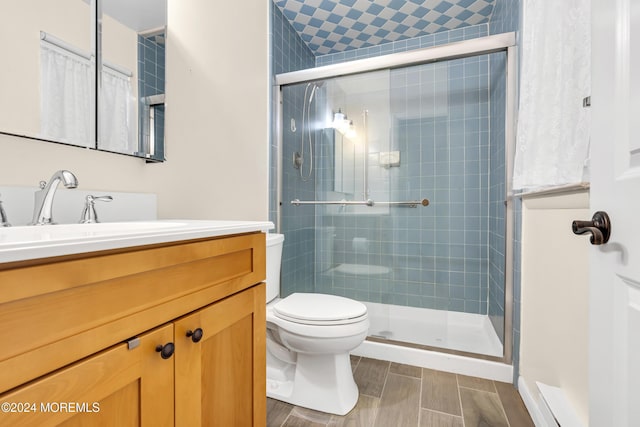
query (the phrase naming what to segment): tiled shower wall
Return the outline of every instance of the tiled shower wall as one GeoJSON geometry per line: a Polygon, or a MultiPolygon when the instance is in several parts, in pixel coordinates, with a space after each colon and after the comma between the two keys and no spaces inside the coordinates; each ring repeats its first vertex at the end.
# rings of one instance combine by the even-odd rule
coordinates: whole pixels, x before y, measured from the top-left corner
{"type": "MultiPolygon", "coordinates": [[[[138,111],[144,111],[144,105],[142,101],[144,97],[165,93],[165,44],[155,42],[156,36],[160,37],[164,37],[164,33],[152,36],[148,37],[138,36],[138,86],[139,90],[138,99],[138,111]]],[[[155,109],[154,128],[156,140],[161,142],[156,143],[155,158],[164,159],[164,152],[159,150],[164,150],[164,120],[165,109],[163,105],[155,109]]],[[[138,128],[141,135],[145,130],[144,121],[145,119],[144,114],[138,114],[139,119],[138,128]]]]}
{"type": "Polygon", "coordinates": [[[489,182],[489,288],[488,313],[491,321],[499,337],[504,337],[505,295],[505,211],[506,190],[505,181],[506,174],[505,151],[505,119],[506,97],[506,56],[504,52],[490,54],[489,62],[491,99],[490,120],[490,159],[489,182]]]}
{"type": "MultiPolygon", "coordinates": [[[[297,170],[292,167],[292,154],[300,149],[303,126],[302,126],[304,87],[286,88],[283,92],[283,115],[286,119],[283,130],[283,186],[282,225],[280,232],[286,235],[283,249],[281,293],[286,296],[294,291],[313,291],[314,231],[315,223],[313,206],[294,208],[289,203],[291,194],[297,194],[299,198],[314,198],[314,174],[308,182],[302,181],[297,170]]],[[[315,66],[315,58],[276,6],[272,2],[271,6],[272,34],[272,53],[273,75],[315,66]]],[[[276,223],[277,191],[277,138],[273,137],[270,146],[270,220],[276,223]]],[[[307,155],[304,172],[308,171],[309,159],[307,155]]]]}
{"type": "MultiPolygon", "coordinates": [[[[474,139],[453,125],[448,154],[454,162],[465,163],[455,156],[462,151],[477,151],[477,164],[470,163],[468,167],[486,171],[483,179],[465,178],[465,170],[455,171],[448,166],[427,163],[421,152],[438,151],[444,156],[441,138],[424,139],[424,146],[415,143],[416,132],[422,133],[430,125],[436,126],[436,118],[402,122],[395,132],[395,146],[401,151],[407,167],[391,171],[400,191],[394,194],[394,200],[429,196],[433,203],[431,207],[418,209],[421,213],[416,215],[414,209],[404,209],[397,217],[357,218],[343,215],[321,216],[311,221],[313,207],[289,207],[289,200],[293,198],[322,199],[296,177],[289,183],[291,172],[284,177],[283,229],[290,246],[286,246],[283,267],[283,291],[285,295],[296,290],[313,290],[313,283],[305,266],[313,262],[313,247],[323,248],[322,234],[331,232],[332,264],[346,263],[383,265],[382,259],[393,253],[393,280],[381,277],[358,277],[339,283],[335,277],[316,276],[316,291],[327,290],[328,286],[334,287],[334,292],[365,300],[484,313],[488,312],[489,280],[499,283],[499,272],[491,276],[488,270],[494,268],[488,257],[503,253],[504,234],[489,232],[488,227],[501,226],[496,206],[490,207],[489,202],[504,184],[497,180],[501,166],[498,162],[490,169],[490,157],[498,158],[498,150],[490,150],[489,141],[496,138],[486,112],[484,117],[468,118],[477,123],[476,147],[466,146],[474,139]],[[478,210],[486,209],[485,220],[469,220],[466,225],[458,214],[456,200],[462,193],[467,197],[477,197],[478,210]],[[354,251],[353,238],[367,239],[367,253],[354,251]],[[462,190],[440,187],[446,181],[455,185],[470,185],[462,190]],[[377,236],[363,237],[362,233],[377,233],[377,236]],[[444,221],[436,226],[437,216],[444,221]],[[495,173],[487,179],[489,170],[495,173]],[[418,145],[418,154],[412,150],[418,145]],[[310,229],[317,229],[316,236],[310,229]],[[419,175],[411,175],[417,170],[419,175]]],[[[315,61],[317,66],[441,44],[487,35],[490,26],[479,25],[385,45],[319,57],[315,61]]],[[[301,123],[303,88],[297,96],[299,105],[291,105],[285,114],[284,169],[288,171],[293,151],[299,151],[300,137],[290,134],[289,117],[298,114],[296,122],[301,123]]],[[[489,81],[489,61],[479,58],[477,63],[456,64],[464,76],[466,65],[477,70],[489,81]]],[[[289,25],[279,17],[274,17],[274,42],[276,27],[289,25]]],[[[272,214],[275,219],[275,200],[272,196],[272,214]]],[[[508,12],[502,1],[498,0],[497,6],[508,12]]],[[[274,73],[288,71],[285,66],[274,73]]],[[[289,28],[294,40],[296,34],[289,28]]],[[[277,55],[274,47],[274,64],[277,55]]],[[[500,18],[502,23],[510,21],[500,18]]]]}
{"type": "MultiPolygon", "coordinates": [[[[514,373],[514,384],[516,384],[519,373],[520,323],[521,291],[520,281],[521,233],[521,200],[515,197],[512,202],[514,223],[513,250],[513,301],[512,334],[513,340],[512,344],[514,373]]],[[[518,32],[520,28],[520,23],[522,3],[520,0],[496,0],[492,17],[489,26],[489,34],[497,34],[507,32],[518,32]]],[[[500,290],[496,287],[489,301],[489,312],[491,320],[497,331],[504,323],[504,310],[501,305],[504,300],[500,295],[500,290]]],[[[493,80],[500,72],[504,59],[498,56],[493,56],[490,60],[490,73],[493,80]]],[[[492,118],[504,113],[505,106],[503,101],[492,106],[492,118]]],[[[492,200],[495,205],[501,202],[496,193],[492,200]]],[[[494,217],[497,222],[504,221],[504,218],[494,217]]],[[[496,137],[492,127],[492,138],[496,137]]],[[[491,178],[495,181],[493,174],[491,178]]]]}
{"type": "MultiPolygon", "coordinates": [[[[492,99],[491,110],[491,161],[492,167],[490,173],[490,201],[491,209],[490,218],[489,313],[490,319],[499,336],[504,337],[505,313],[505,249],[506,245],[505,226],[505,202],[506,198],[505,177],[505,145],[497,142],[504,141],[506,96],[506,54],[500,53],[491,55],[489,65],[491,80],[492,99]]],[[[490,34],[517,31],[519,27],[519,2],[515,0],[497,0],[489,28],[490,34]]]]}
{"type": "MultiPolygon", "coordinates": [[[[390,78],[391,117],[394,121],[391,140],[382,150],[400,151],[400,167],[383,168],[379,165],[374,151],[370,153],[369,162],[372,192],[387,193],[388,200],[410,200],[430,198],[431,206],[412,208],[393,207],[376,215],[372,209],[365,212],[347,208],[341,212],[319,209],[318,223],[333,235],[333,264],[370,265],[369,272],[379,269],[379,274],[368,275],[319,272],[316,278],[317,291],[334,293],[366,301],[476,313],[487,313],[488,222],[489,117],[488,57],[478,57],[391,70],[390,78]]],[[[334,159],[323,157],[322,161],[331,163],[334,159]]],[[[371,134],[370,139],[384,139],[371,134]]]]}

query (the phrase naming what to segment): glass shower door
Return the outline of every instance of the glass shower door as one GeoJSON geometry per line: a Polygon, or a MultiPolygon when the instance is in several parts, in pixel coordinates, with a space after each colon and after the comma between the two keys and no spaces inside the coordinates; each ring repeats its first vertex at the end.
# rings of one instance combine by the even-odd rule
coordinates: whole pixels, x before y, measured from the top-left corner
{"type": "Polygon", "coordinates": [[[365,302],[371,316],[370,339],[502,356],[500,314],[490,319],[489,312],[500,311],[499,293],[491,288],[501,283],[504,300],[504,236],[504,181],[504,159],[498,160],[504,152],[504,134],[491,131],[504,125],[504,94],[501,99],[499,84],[504,81],[504,68],[494,76],[488,55],[371,72],[284,87],[284,164],[290,163],[303,142],[313,147],[313,183],[301,180],[295,171],[284,168],[282,231],[286,234],[283,270],[283,295],[302,290],[339,295],[365,302]],[[308,115],[304,126],[295,132],[287,128],[296,112],[308,115]],[[431,204],[393,204],[427,199],[431,204]],[[312,256],[313,272],[301,266],[312,256]],[[287,101],[286,92],[297,93],[296,101],[287,101]],[[289,205],[290,199],[317,203],[289,205]],[[317,87],[310,98],[310,87],[317,87]]]}

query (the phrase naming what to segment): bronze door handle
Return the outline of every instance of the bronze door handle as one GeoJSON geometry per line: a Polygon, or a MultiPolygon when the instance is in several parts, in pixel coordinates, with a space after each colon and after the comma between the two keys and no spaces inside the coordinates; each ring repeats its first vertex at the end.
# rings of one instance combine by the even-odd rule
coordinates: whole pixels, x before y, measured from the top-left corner
{"type": "Polygon", "coordinates": [[[573,233],[579,235],[591,233],[590,243],[594,245],[600,245],[608,242],[611,232],[610,218],[605,211],[598,211],[593,216],[591,221],[585,221],[577,220],[573,221],[572,226],[573,233]]]}

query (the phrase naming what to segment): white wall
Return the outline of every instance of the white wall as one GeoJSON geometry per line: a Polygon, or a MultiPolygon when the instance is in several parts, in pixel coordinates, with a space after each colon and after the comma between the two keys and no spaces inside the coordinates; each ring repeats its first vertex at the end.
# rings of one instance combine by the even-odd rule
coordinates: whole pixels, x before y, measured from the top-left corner
{"type": "Polygon", "coordinates": [[[269,75],[268,38],[269,0],[248,0],[240,7],[235,2],[213,2],[206,0],[168,0],[166,162],[162,164],[146,164],[140,159],[4,135],[0,135],[0,186],[34,186],[41,180],[47,180],[55,170],[64,168],[76,173],[81,188],[108,191],[158,193],[159,218],[266,220],[268,216],[268,138],[269,130],[268,109],[269,75]],[[252,30],[238,32],[239,27],[252,30]]]}
{"type": "Polygon", "coordinates": [[[587,370],[588,342],[588,252],[590,245],[586,236],[577,236],[572,233],[571,224],[574,219],[590,219],[588,192],[574,194],[525,198],[523,203],[522,226],[522,287],[520,375],[540,405],[536,381],[562,389],[576,414],[584,425],[588,425],[588,374],[587,370]]]}

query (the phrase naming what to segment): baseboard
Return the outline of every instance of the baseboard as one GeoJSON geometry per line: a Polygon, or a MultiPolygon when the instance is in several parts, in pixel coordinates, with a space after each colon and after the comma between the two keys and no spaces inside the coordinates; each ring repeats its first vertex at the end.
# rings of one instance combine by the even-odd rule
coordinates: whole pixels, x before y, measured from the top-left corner
{"type": "Polygon", "coordinates": [[[382,343],[365,340],[362,344],[350,353],[356,356],[360,356],[416,366],[448,372],[483,378],[502,382],[511,383],[513,376],[513,366],[504,363],[445,353],[382,343]]]}
{"type": "Polygon", "coordinates": [[[534,396],[521,375],[518,379],[518,391],[536,427],[557,427],[558,425],[555,421],[552,414],[543,402],[537,397],[538,393],[536,389],[536,396],[534,396]]]}

